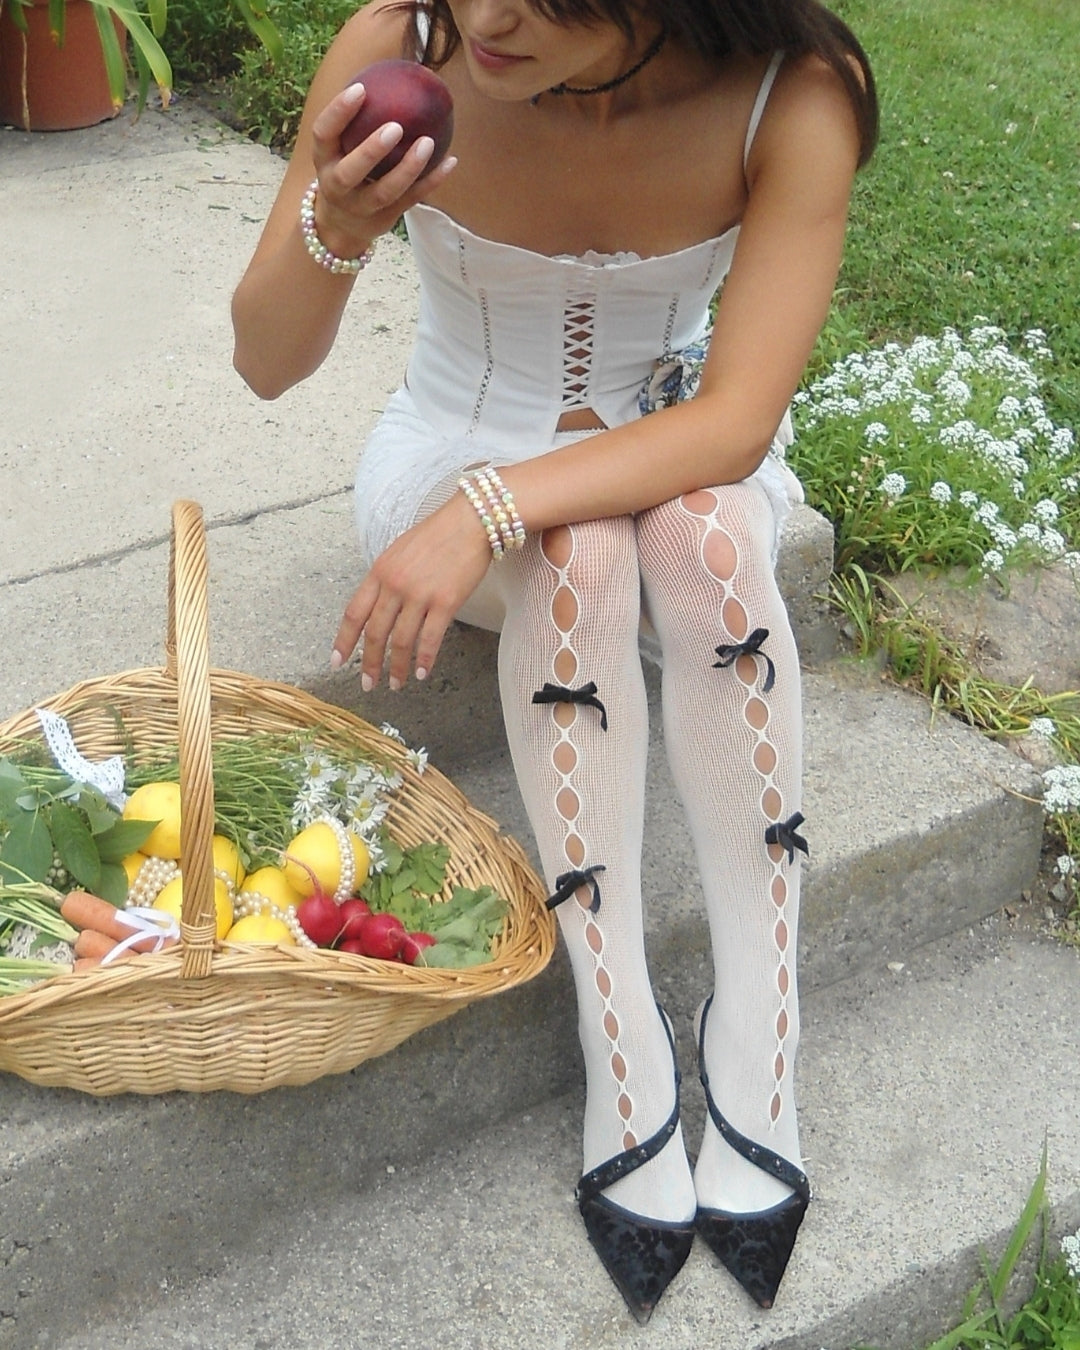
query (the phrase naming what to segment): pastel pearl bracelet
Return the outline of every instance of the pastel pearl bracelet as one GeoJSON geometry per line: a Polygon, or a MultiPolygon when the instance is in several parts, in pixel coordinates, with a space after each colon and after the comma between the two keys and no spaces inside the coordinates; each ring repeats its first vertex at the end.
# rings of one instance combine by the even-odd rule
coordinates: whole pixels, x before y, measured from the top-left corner
{"type": "Polygon", "coordinates": [[[318,190],[318,181],[314,180],[302,198],[300,213],[300,230],[309,256],[321,267],[335,274],[354,276],[364,269],[374,256],[374,244],[370,245],[361,255],[352,259],[342,259],[327,248],[319,237],[315,222],[315,206],[318,190]]]}
{"type": "Polygon", "coordinates": [[[520,549],[525,545],[526,533],[512,496],[496,470],[491,466],[472,471],[458,480],[458,486],[478,514],[495,559],[501,559],[507,550],[520,549]]]}

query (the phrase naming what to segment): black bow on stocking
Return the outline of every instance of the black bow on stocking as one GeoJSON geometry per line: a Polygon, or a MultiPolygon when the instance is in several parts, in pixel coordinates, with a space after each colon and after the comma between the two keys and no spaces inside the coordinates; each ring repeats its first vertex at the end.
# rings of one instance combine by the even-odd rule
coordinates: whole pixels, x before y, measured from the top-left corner
{"type": "Polygon", "coordinates": [[[601,712],[601,727],[605,732],[608,728],[607,714],[604,705],[597,696],[597,684],[591,681],[575,690],[549,683],[544,684],[541,690],[534,692],[532,699],[533,704],[546,704],[560,702],[568,702],[592,706],[601,712]]]}
{"type": "Polygon", "coordinates": [[[765,628],[757,628],[741,643],[721,645],[715,648],[716,654],[720,659],[713,664],[713,668],[723,668],[733,665],[735,660],[741,655],[760,656],[766,663],[766,678],[761,691],[767,693],[772,689],[775,679],[775,667],[771,658],[761,650],[761,645],[769,635],[769,630],[765,628]]]}
{"type": "Polygon", "coordinates": [[[779,844],[787,851],[789,864],[793,862],[795,849],[800,849],[808,858],[809,850],[807,840],[796,832],[805,819],[803,813],[795,812],[787,821],[777,822],[767,827],[765,834],[765,841],[767,845],[779,844]]]}
{"type": "Polygon", "coordinates": [[[593,873],[605,870],[605,866],[598,864],[582,870],[575,870],[562,874],[556,878],[554,894],[546,900],[546,907],[550,910],[567,900],[584,884],[592,888],[592,900],[589,906],[589,911],[596,914],[600,905],[600,891],[593,873]]]}

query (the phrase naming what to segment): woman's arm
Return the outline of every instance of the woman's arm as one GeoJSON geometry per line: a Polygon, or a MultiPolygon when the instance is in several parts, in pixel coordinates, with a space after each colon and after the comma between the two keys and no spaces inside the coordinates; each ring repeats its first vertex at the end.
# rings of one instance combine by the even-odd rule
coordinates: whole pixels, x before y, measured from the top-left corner
{"type": "Polygon", "coordinates": [[[319,238],[338,258],[358,258],[377,237],[391,227],[405,209],[438,187],[457,162],[448,158],[416,188],[415,183],[433,149],[430,137],[418,140],[397,167],[373,184],[364,181],[374,166],[400,138],[401,128],[388,123],[344,158],[340,152],[340,135],[364,99],[349,83],[360,70],[375,61],[401,56],[409,17],[386,0],[375,0],[347,22],[330,48],[312,83],[289,165],[255,253],[233,297],[234,366],[259,397],[274,398],[318,369],[333,345],[355,276],[332,273],[316,264],[308,254],[298,226],[301,201],[311,181],[319,179],[314,221],[319,238]]]}

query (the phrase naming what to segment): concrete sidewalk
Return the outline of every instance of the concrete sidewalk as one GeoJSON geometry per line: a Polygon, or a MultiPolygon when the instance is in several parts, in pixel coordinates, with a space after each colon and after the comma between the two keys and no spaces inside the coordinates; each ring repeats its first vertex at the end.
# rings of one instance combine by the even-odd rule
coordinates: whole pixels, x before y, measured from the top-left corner
{"type": "Polygon", "coordinates": [[[302,387],[270,405],[257,400],[231,368],[230,295],[248,260],[284,169],[281,158],[225,130],[182,102],[167,112],[151,110],[83,131],[37,136],[0,128],[0,230],[11,245],[0,256],[0,626],[0,718],[85,677],[161,661],[166,574],[138,551],[168,536],[170,504],[181,496],[201,502],[210,528],[280,512],[307,543],[299,550],[272,548],[214,590],[215,640],[211,660],[272,678],[296,676],[320,650],[317,668],[325,668],[340,609],[355,583],[355,538],[347,499],[359,444],[403,372],[416,304],[416,280],[403,243],[387,237],[346,314],[340,341],[323,369],[302,387]],[[283,613],[298,627],[294,644],[282,643],[278,620],[283,613]],[[318,559],[320,578],[288,560],[318,559]],[[138,575],[127,576],[124,564],[139,558],[138,575]]]}

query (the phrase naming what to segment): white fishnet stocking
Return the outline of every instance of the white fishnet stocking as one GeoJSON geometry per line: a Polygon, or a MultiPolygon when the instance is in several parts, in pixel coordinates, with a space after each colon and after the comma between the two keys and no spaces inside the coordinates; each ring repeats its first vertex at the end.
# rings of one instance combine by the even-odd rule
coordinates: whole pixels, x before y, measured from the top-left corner
{"type": "MultiPolygon", "coordinates": [[[[498,656],[501,694],[511,754],[550,885],[559,874],[599,865],[600,907],[590,913],[591,890],[583,885],[557,912],[577,987],[580,1035],[587,1073],[583,1172],[652,1136],[668,1118],[675,1101],[674,1067],[668,1038],[655,1005],[645,959],[640,874],[648,729],[646,695],[637,644],[640,592],[633,519],[624,517],[549,530],[494,568],[507,609],[498,656]],[[547,682],[573,689],[594,680],[610,724],[604,732],[599,709],[570,702],[534,704],[531,696],[547,682]]],[[[656,1158],[607,1189],[607,1197],[638,1215],[683,1222],[695,1211],[695,1196],[680,1130],[656,1158]]]]}
{"type": "MultiPolygon", "coordinates": [[[[799,1030],[795,957],[801,859],[764,842],[764,829],[800,810],[801,704],[797,652],[772,568],[774,516],[762,488],[747,482],[697,492],[639,514],[550,530],[490,571],[498,601],[463,617],[494,628],[501,618],[500,687],[511,754],[549,883],[564,872],[600,864],[601,908],[593,916],[587,887],[557,910],[575,979],[588,1090],[584,1134],[584,1172],[649,1136],[666,1120],[675,1099],[670,1048],[653,1000],[644,951],[640,879],[647,712],[638,648],[640,587],[663,651],[664,730],[671,768],[693,835],[710,925],[716,986],[707,1029],[706,1062],[717,1107],[738,1131],[801,1166],[792,1080],[799,1030]],[[532,704],[532,694],[547,682],[575,688],[592,679],[608,713],[609,731],[601,731],[599,710],[570,703],[532,704]],[[745,642],[758,627],[769,630],[759,655],[742,655],[715,669],[713,647],[745,642]],[[775,682],[767,692],[768,656],[775,665],[775,682]]],[[[608,1197],[637,1214],[679,1221],[700,1205],[736,1213],[757,1212],[786,1197],[788,1189],[729,1149],[708,1119],[692,1182],[679,1131],[660,1155],[607,1190],[608,1197]]],[[[427,515],[456,491],[456,474],[427,496],[415,518],[427,515]]]]}
{"type": "MultiPolygon", "coordinates": [[[[662,644],[664,729],[673,776],[688,816],[702,879],[712,939],[715,993],[707,1025],[706,1062],[716,1106],[738,1131],[801,1165],[792,1081],[799,1027],[794,959],[799,897],[799,854],[792,864],[781,846],[764,844],[765,829],[798,811],[801,775],[801,704],[797,652],[771,566],[772,511],[758,484],[747,482],[693,493],[643,512],[637,519],[638,552],[647,607],[662,644]],[[769,630],[760,655],[740,654],[722,668],[713,668],[713,647],[744,643],[758,627],[769,630]],[[766,692],[769,674],[765,654],[775,663],[775,684],[766,692]]],[[[759,1211],[785,1198],[789,1189],[734,1153],[708,1120],[694,1180],[701,1205],[739,1213],[759,1211]]]]}

